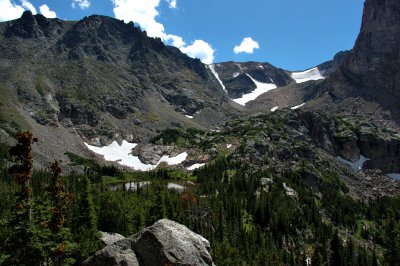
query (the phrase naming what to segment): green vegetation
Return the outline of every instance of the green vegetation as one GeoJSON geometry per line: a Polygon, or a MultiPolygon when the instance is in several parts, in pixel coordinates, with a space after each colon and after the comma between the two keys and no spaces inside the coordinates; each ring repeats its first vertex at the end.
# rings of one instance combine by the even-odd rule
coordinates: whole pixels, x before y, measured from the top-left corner
{"type": "MultiPolygon", "coordinates": [[[[370,202],[357,201],[343,193],[346,189],[339,176],[321,159],[302,159],[292,167],[282,168],[278,166],[262,167],[249,163],[234,154],[220,155],[212,162],[190,174],[182,170],[159,169],[148,172],[123,172],[115,167],[105,166],[68,152],[72,165],[81,165],[85,167],[85,174],[79,175],[59,176],[61,169],[54,163],[50,172],[42,171],[31,172],[29,185],[19,183],[14,170],[9,173],[6,164],[2,164],[0,187],[0,265],[41,265],[46,261],[47,265],[78,265],[99,248],[98,231],[116,232],[126,236],[131,235],[161,218],[168,218],[183,224],[210,240],[215,265],[305,265],[306,261],[311,259],[313,265],[398,265],[400,254],[400,198],[382,197],[370,202]],[[181,193],[167,188],[166,182],[170,180],[188,180],[197,182],[181,193]],[[147,185],[129,191],[124,186],[111,188],[111,183],[128,181],[152,181],[147,185]],[[17,196],[24,191],[33,191],[29,196],[17,196]],[[310,183],[310,176],[316,177],[317,185],[310,183]],[[24,211],[16,211],[16,206],[21,206],[24,211]],[[17,242],[12,239],[24,239],[17,242]]],[[[185,132],[171,130],[154,141],[179,141],[181,137],[191,145],[190,134],[219,139],[221,134],[214,132],[209,135],[203,131],[185,132]]],[[[2,159],[9,160],[5,146],[1,146],[2,159]]],[[[242,128],[246,134],[260,129],[242,128]]],[[[255,142],[257,149],[262,149],[264,144],[255,142]]],[[[31,158],[28,152],[23,152],[27,158],[31,158]]],[[[22,155],[18,161],[25,162],[22,155]]],[[[23,169],[31,169],[31,165],[23,169]]]]}

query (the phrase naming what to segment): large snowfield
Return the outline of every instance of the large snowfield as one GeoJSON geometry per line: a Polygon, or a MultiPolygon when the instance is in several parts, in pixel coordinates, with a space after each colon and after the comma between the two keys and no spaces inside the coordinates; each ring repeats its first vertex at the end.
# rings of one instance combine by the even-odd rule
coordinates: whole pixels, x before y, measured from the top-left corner
{"type": "Polygon", "coordinates": [[[317,80],[324,79],[319,70],[317,67],[301,72],[295,72],[291,73],[292,78],[298,83],[301,83],[312,80],[317,80]]]}
{"type": "Polygon", "coordinates": [[[160,163],[166,163],[169,165],[176,165],[180,164],[185,160],[188,155],[186,151],[174,157],[171,157],[166,155],[162,156],[156,165],[142,163],[137,156],[133,156],[131,153],[133,148],[138,144],[134,143],[130,143],[124,140],[120,146],[115,140],[107,146],[99,147],[90,145],[85,142],[86,147],[95,153],[104,156],[105,161],[112,161],[117,162],[121,165],[127,166],[140,171],[147,171],[155,169],[160,163]]]}
{"type": "Polygon", "coordinates": [[[256,85],[256,89],[253,91],[247,94],[244,94],[241,98],[235,99],[231,99],[235,102],[239,104],[244,106],[249,102],[256,99],[259,96],[269,91],[277,88],[278,87],[274,84],[270,83],[263,83],[256,80],[251,77],[250,75],[246,74],[246,75],[252,79],[252,80],[256,85]]]}

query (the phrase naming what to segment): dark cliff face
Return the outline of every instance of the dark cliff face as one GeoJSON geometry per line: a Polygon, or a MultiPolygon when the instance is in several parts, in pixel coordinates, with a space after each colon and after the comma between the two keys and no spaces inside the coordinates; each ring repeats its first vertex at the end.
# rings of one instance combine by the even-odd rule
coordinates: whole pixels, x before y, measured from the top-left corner
{"type": "Polygon", "coordinates": [[[349,51],[341,51],[337,53],[336,53],[333,58],[332,60],[325,62],[317,66],[319,71],[324,77],[328,77],[329,76],[337,70],[342,64],[347,55],[351,52],[349,51]]]}
{"type": "Polygon", "coordinates": [[[364,10],[361,29],[360,33],[351,52],[345,58],[343,63],[327,84],[330,91],[335,100],[340,100],[347,97],[357,96],[361,96],[368,100],[374,100],[381,104],[383,107],[395,112],[395,104],[400,98],[400,1],[396,0],[366,0],[364,10]]]}

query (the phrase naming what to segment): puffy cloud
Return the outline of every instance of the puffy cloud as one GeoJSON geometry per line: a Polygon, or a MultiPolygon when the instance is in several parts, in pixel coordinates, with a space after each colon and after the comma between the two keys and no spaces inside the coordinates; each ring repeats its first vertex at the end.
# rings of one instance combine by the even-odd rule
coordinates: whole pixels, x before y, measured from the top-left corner
{"type": "Polygon", "coordinates": [[[169,7],[172,8],[177,8],[177,0],[167,0],[168,4],[169,2],[169,7]]]}
{"type": "Polygon", "coordinates": [[[139,24],[146,31],[149,36],[154,37],[164,37],[164,26],[156,21],[155,18],[158,14],[157,8],[160,4],[160,0],[112,0],[114,7],[113,11],[116,18],[124,20],[126,22],[132,21],[139,24]]]}
{"type": "MultiPolygon", "coordinates": [[[[151,37],[159,37],[166,43],[174,46],[180,49],[184,53],[185,53],[191,57],[198,58],[204,63],[208,64],[212,63],[214,56],[214,51],[211,46],[211,45],[202,40],[197,40],[191,45],[187,47],[184,40],[179,36],[165,33],[165,29],[163,25],[155,20],[158,15],[157,7],[160,5],[160,0],[111,0],[114,5],[113,11],[116,18],[124,20],[126,22],[132,21],[139,24],[147,33],[151,37]]],[[[167,0],[171,8],[176,7],[176,0],[167,0]]]]}
{"type": "Polygon", "coordinates": [[[22,7],[24,7],[26,9],[31,11],[33,15],[36,15],[37,13],[36,9],[30,2],[26,0],[22,0],[21,3],[22,7]]]}
{"type": "Polygon", "coordinates": [[[41,14],[48,18],[56,18],[56,12],[50,10],[48,6],[45,4],[39,7],[39,9],[41,14]]]}
{"type": "Polygon", "coordinates": [[[16,19],[20,17],[24,11],[24,8],[21,6],[16,4],[10,0],[0,0],[0,21],[4,21],[16,19]]]}
{"type": "Polygon", "coordinates": [[[173,34],[168,34],[164,37],[164,41],[169,45],[176,46],[174,47],[180,48],[184,47],[186,43],[184,41],[180,36],[172,35],[173,34]]]}
{"type": "Polygon", "coordinates": [[[202,40],[195,40],[193,44],[189,46],[184,47],[180,47],[181,51],[185,53],[191,57],[200,59],[203,63],[207,64],[211,64],[213,62],[214,58],[214,50],[211,46],[211,45],[206,42],[202,40]]]}
{"type": "Polygon", "coordinates": [[[236,54],[241,53],[248,53],[252,54],[254,51],[254,49],[258,49],[259,48],[259,44],[250,37],[245,37],[240,44],[234,47],[234,51],[236,54]]]}
{"type": "Polygon", "coordinates": [[[89,8],[91,4],[90,0],[72,0],[71,6],[74,8],[78,7],[77,6],[82,9],[86,9],[89,8]]]}

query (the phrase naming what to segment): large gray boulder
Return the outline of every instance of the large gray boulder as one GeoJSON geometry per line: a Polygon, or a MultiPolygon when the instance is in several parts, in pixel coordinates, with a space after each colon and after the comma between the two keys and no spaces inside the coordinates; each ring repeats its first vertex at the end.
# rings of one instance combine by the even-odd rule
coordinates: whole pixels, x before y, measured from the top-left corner
{"type": "Polygon", "coordinates": [[[132,248],[135,252],[140,262],[140,265],[178,265],[182,266],[203,265],[213,265],[212,258],[208,251],[210,244],[208,240],[190,230],[185,226],[167,219],[163,219],[158,221],[150,227],[146,228],[137,234],[129,238],[132,243],[132,248]]]}
{"type": "Polygon", "coordinates": [[[139,263],[137,259],[135,254],[131,248],[131,242],[127,239],[123,239],[105,247],[101,250],[97,252],[91,257],[84,261],[83,265],[88,266],[139,266],[139,263]]]}
{"type": "Polygon", "coordinates": [[[210,244],[208,240],[190,230],[185,226],[167,219],[163,219],[158,221],[151,226],[128,238],[117,241],[105,247],[86,260],[83,265],[88,266],[152,266],[177,265],[181,266],[206,265],[214,265],[211,257],[208,251],[210,244]]]}

